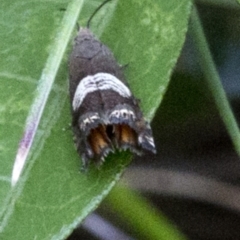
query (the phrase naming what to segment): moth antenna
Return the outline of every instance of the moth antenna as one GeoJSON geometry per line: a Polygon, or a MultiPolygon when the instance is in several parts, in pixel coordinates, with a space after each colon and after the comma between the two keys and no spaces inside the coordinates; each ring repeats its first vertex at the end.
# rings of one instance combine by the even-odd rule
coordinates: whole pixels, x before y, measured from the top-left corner
{"type": "Polygon", "coordinates": [[[112,0],[106,0],[100,4],[95,10],[92,14],[87,22],[87,28],[89,29],[92,18],[96,15],[95,14],[108,2],[112,0]]]}

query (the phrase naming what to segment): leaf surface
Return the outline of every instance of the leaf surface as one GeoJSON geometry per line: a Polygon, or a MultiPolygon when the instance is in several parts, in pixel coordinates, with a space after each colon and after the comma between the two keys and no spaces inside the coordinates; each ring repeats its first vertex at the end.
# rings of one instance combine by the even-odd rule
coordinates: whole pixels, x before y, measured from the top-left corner
{"type": "MultiPolygon", "coordinates": [[[[59,30],[59,26],[69,2],[65,0],[34,1],[2,0],[0,14],[1,21],[0,32],[1,41],[0,78],[1,93],[0,98],[0,198],[0,238],[5,240],[16,239],[64,239],[80,221],[96,208],[120,177],[124,169],[131,159],[131,155],[127,152],[113,154],[108,157],[99,171],[92,165],[86,174],[80,172],[80,159],[75,150],[69,125],[71,121],[67,77],[68,79],[67,60],[71,45],[63,59],[38,128],[25,168],[18,184],[13,189],[10,182],[12,168],[20,139],[23,133],[26,119],[30,108],[36,96],[35,91],[47,59],[54,47],[52,43],[59,30]]],[[[141,101],[141,106],[146,117],[151,120],[166,91],[171,72],[176,62],[185,38],[191,0],[174,1],[176,0],[160,1],[155,0],[141,1],[133,0],[131,1],[113,1],[105,6],[92,21],[91,29],[113,52],[121,65],[128,65],[125,71],[127,80],[133,92],[141,101]]],[[[80,16],[80,25],[84,26],[88,18],[101,1],[86,1],[80,16]]]]}

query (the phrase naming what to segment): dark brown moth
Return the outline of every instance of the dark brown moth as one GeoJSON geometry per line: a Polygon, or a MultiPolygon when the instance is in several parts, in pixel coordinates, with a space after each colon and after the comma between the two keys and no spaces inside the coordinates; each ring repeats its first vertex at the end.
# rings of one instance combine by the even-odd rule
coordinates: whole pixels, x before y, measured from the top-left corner
{"type": "Polygon", "coordinates": [[[77,150],[82,158],[83,164],[83,168],[87,166],[90,160],[101,163],[110,152],[114,152],[116,149],[123,150],[129,149],[132,153],[140,154],[145,150],[155,153],[156,151],[150,125],[144,119],[137,100],[133,95],[128,85],[125,80],[122,67],[117,62],[109,48],[99,41],[88,28],[80,28],[74,44],[73,48],[69,61],[70,87],[70,97],[72,109],[72,126],[77,150]]]}

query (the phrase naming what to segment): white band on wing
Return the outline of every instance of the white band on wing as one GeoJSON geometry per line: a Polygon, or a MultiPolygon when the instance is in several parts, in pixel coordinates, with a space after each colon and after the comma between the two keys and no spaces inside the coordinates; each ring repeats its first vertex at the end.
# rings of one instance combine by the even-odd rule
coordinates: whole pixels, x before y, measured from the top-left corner
{"type": "Polygon", "coordinates": [[[110,74],[106,73],[98,73],[94,75],[90,75],[82,79],[76,89],[72,104],[73,108],[74,112],[75,111],[79,108],[87,94],[100,90],[111,90],[116,92],[122,96],[123,97],[131,97],[131,93],[128,87],[122,82],[114,76],[110,74]]]}

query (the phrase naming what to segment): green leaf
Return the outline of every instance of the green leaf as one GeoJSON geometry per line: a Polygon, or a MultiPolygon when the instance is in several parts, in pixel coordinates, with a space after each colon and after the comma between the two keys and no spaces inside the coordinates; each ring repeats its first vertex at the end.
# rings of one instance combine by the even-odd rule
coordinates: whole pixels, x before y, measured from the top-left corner
{"type": "MultiPolygon", "coordinates": [[[[75,150],[69,125],[71,121],[68,95],[67,70],[67,60],[70,48],[63,59],[55,53],[57,48],[54,44],[54,39],[59,36],[66,27],[75,28],[71,18],[65,18],[71,14],[71,10],[68,5],[78,1],[73,0],[70,4],[68,0],[50,1],[2,0],[0,13],[1,23],[0,30],[1,42],[0,49],[1,53],[0,76],[1,91],[0,100],[0,204],[0,239],[64,239],[76,225],[95,209],[120,177],[125,167],[130,162],[131,156],[128,152],[117,153],[109,156],[100,171],[92,165],[86,175],[80,172],[80,159],[75,150]],[[22,136],[29,111],[37,96],[36,88],[47,62],[52,55],[62,62],[49,97],[24,170],[17,185],[13,189],[10,182],[12,169],[19,142],[22,136]]],[[[190,9],[190,0],[177,1],[173,0],[163,1],[151,0],[143,1],[113,1],[105,6],[92,21],[91,30],[107,45],[112,49],[114,54],[121,64],[128,64],[126,75],[130,86],[135,94],[141,101],[142,108],[147,118],[151,119],[160,103],[168,84],[171,72],[175,64],[184,41],[190,9]]],[[[102,1],[96,0],[87,2],[80,14],[80,24],[84,25],[90,15],[102,1]]],[[[52,68],[58,68],[57,62],[52,68]]]]}

